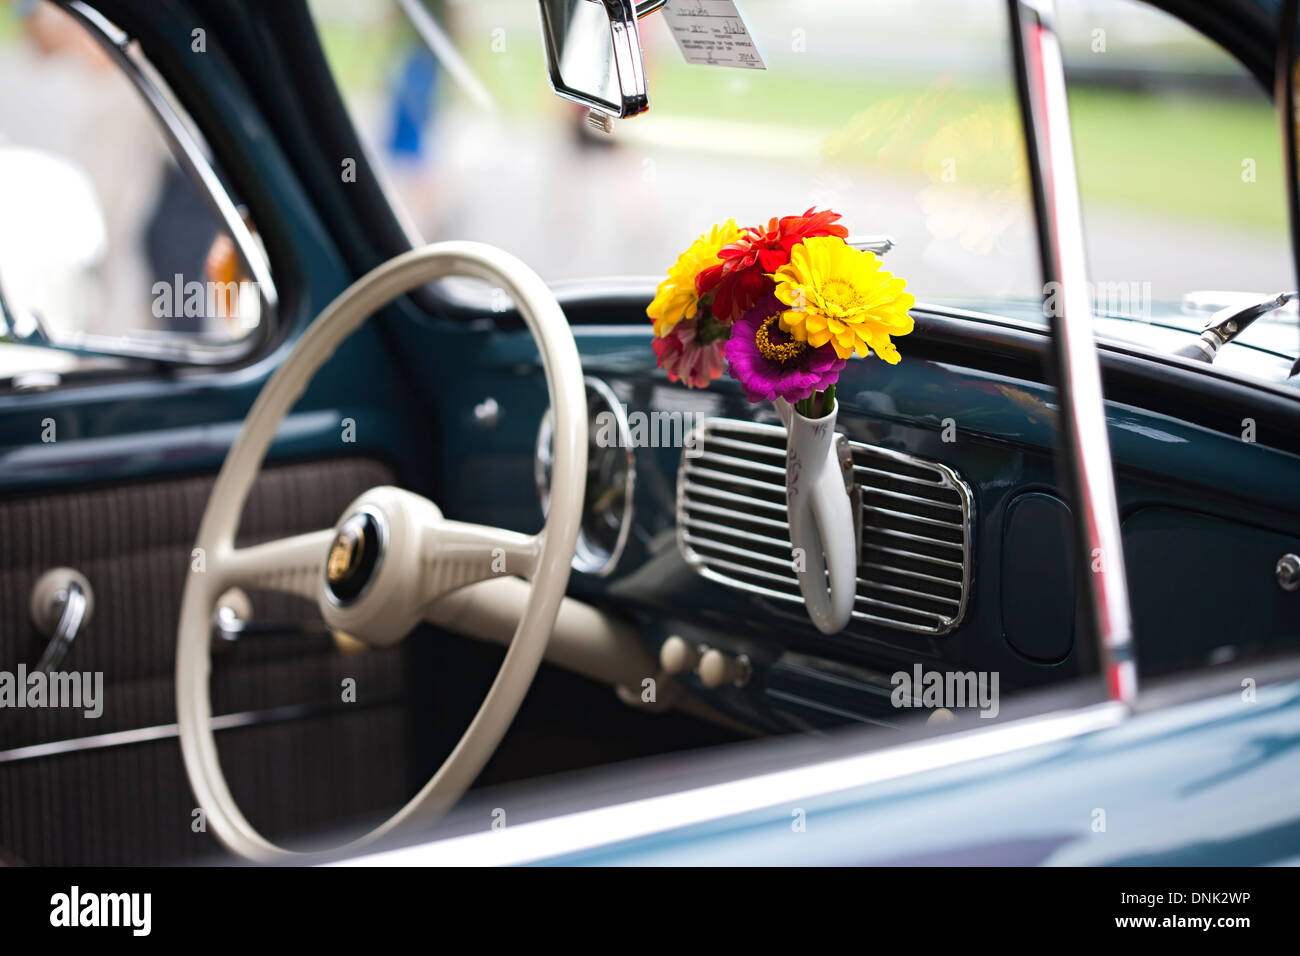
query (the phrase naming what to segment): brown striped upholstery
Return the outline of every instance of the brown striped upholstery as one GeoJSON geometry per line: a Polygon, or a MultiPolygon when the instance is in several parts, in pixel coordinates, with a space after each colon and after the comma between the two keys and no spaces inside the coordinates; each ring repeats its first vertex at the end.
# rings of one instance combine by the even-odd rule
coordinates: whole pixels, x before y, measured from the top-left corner
{"type": "MultiPolygon", "coordinates": [[[[191,546],[213,479],[197,477],[0,501],[0,671],[34,664],[44,644],[29,620],[28,605],[32,583],[47,568],[68,564],[86,574],[95,592],[95,610],[61,669],[104,672],[104,713],[97,721],[68,710],[0,710],[0,751],[39,743],[174,723],[173,669],[176,622],[191,546]]],[[[218,715],[302,704],[311,708],[307,716],[218,733],[226,775],[247,816],[269,836],[285,838],[336,828],[401,804],[415,789],[406,680],[407,646],[343,656],[321,637],[271,637],[247,640],[213,661],[213,705],[218,715]],[[342,678],[356,678],[358,703],[341,703],[342,678]]],[[[200,858],[220,853],[211,837],[191,831],[194,802],[183,772],[177,741],[173,739],[0,764],[0,847],[32,864],[145,864],[200,858]]],[[[263,472],[246,509],[240,534],[241,544],[332,526],[350,500],[369,487],[393,482],[391,471],[373,461],[351,460],[275,467],[263,472]]],[[[253,593],[257,619],[304,619],[317,616],[308,602],[280,595],[253,593]]]]}

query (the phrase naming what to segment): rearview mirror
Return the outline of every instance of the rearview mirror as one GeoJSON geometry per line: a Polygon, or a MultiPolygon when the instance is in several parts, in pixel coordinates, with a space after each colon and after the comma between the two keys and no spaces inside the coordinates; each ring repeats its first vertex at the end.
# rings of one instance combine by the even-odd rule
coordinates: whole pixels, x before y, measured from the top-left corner
{"type": "Polygon", "coordinates": [[[637,20],[664,5],[664,0],[651,0],[638,4],[630,0],[540,0],[543,40],[548,71],[553,90],[561,97],[608,116],[626,118],[646,111],[649,107],[647,87],[637,20]]]}

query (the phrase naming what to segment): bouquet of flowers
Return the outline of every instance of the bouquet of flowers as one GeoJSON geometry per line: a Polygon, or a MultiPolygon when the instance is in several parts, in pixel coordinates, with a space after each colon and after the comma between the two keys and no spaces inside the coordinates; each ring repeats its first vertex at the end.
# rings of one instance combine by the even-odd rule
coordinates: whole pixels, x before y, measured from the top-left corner
{"type": "Polygon", "coordinates": [[[786,400],[804,417],[819,418],[834,409],[835,382],[850,357],[875,355],[892,365],[901,359],[891,337],[911,333],[914,297],[905,291],[905,281],[882,269],[878,257],[846,244],[847,231],[836,212],[810,209],[801,215],[771,219],[766,226],[739,228],[733,219],[713,227],[678,257],[646,312],[654,324],[654,351],[670,379],[700,389],[722,375],[725,366],[751,402],[786,400]]]}

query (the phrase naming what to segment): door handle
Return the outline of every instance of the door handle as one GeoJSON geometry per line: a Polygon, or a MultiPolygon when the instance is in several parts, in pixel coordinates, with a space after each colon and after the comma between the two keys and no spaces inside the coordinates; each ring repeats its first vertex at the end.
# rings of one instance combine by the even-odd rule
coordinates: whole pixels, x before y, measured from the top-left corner
{"type": "Polygon", "coordinates": [[[59,667],[89,620],[93,605],[93,593],[85,576],[70,568],[57,568],[42,574],[33,588],[31,599],[31,616],[38,631],[49,636],[49,640],[33,670],[47,675],[59,667]]]}

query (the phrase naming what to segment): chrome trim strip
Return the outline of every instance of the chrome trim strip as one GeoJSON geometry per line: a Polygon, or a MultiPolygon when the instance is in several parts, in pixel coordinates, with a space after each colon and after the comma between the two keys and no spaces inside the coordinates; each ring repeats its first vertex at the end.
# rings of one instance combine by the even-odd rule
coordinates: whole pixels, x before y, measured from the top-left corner
{"type": "MultiPolygon", "coordinates": [[[[0,764],[171,739],[178,737],[178,724],[172,723],[22,746],[0,751],[0,764]]],[[[264,709],[219,715],[212,718],[211,725],[215,732],[326,715],[350,713],[356,705],[341,708],[332,704],[293,704],[264,709]]],[[[398,702],[398,698],[387,698],[365,704],[363,708],[389,705],[398,702]]]]}
{"type": "MultiPolygon", "coordinates": [[[[691,446],[703,451],[697,460],[683,456],[678,473],[676,512],[678,550],[693,569],[707,580],[755,595],[792,604],[804,604],[794,577],[774,573],[770,568],[789,569],[789,562],[737,546],[748,539],[760,544],[783,545],[789,542],[699,519],[687,513],[687,506],[723,517],[742,513],[745,519],[786,531],[788,522],[749,512],[757,508],[784,515],[785,504],[697,484],[692,478],[723,480],[784,496],[782,485],[747,476],[700,467],[695,461],[710,460],[709,446],[717,440],[734,449],[781,455],[786,433],[783,426],[717,417],[707,419],[695,430],[691,446]],[[739,507],[730,510],[696,500],[698,496],[734,503],[739,507]],[[748,561],[743,563],[700,553],[695,545],[748,561]],[[754,582],[753,578],[790,586],[789,592],[754,582]],[[726,433],[750,434],[757,440],[749,445],[726,433]],[[714,534],[708,539],[692,533],[692,528],[714,534]],[[722,435],[713,434],[717,428],[726,429],[722,435]],[[721,534],[738,543],[718,539],[721,534]]],[[[916,469],[935,472],[934,481],[854,463],[854,473],[873,474],[957,493],[960,504],[881,490],[901,500],[961,511],[962,521],[947,521],[893,511],[864,503],[859,510],[886,514],[905,520],[961,531],[961,543],[888,528],[871,528],[866,531],[958,551],[963,560],[954,561],[863,541],[862,548],[961,570],[960,580],[943,579],[914,572],[909,576],[960,589],[960,598],[926,594],[893,585],[859,578],[852,619],[919,634],[944,635],[964,621],[973,579],[974,498],[971,489],[955,470],[944,464],[890,449],[858,442],[848,442],[849,452],[860,451],[916,469]],[[951,615],[896,604],[868,594],[866,588],[914,596],[956,608],[951,615]],[[891,610],[931,625],[869,613],[869,607],[891,610]]],[[[783,475],[785,469],[726,455],[711,456],[753,472],[783,475]]],[[[863,485],[864,494],[877,490],[863,485]]]]}
{"type": "Polygon", "coordinates": [[[1079,567],[1087,569],[1086,628],[1092,632],[1100,665],[1111,699],[1131,704],[1137,693],[1137,675],[1133,652],[1132,627],[1114,475],[1087,272],[1084,239],[1063,65],[1051,0],[1008,0],[1025,138],[1037,216],[1044,283],[1044,307],[1053,331],[1052,346],[1057,376],[1063,449],[1075,520],[1079,567]]]}
{"type": "Polygon", "coordinates": [[[872,544],[863,546],[871,549],[906,558],[949,567],[958,568],[962,566],[961,562],[885,546],[872,544]]]}
{"type": "Polygon", "coordinates": [[[865,489],[867,494],[891,497],[929,506],[961,511],[960,504],[931,499],[880,488],[865,489]]]}
{"type": "Polygon", "coordinates": [[[949,521],[918,515],[912,515],[894,510],[864,503],[861,507],[865,510],[901,519],[937,527],[960,530],[962,526],[962,521],[949,521]]]}
{"type": "Polygon", "coordinates": [[[727,527],[727,526],[687,516],[684,520],[688,526],[696,527],[705,530],[728,535],[742,539],[781,548],[788,547],[788,540],[779,539],[727,527]]]}
{"type": "MultiPolygon", "coordinates": [[[[140,52],[139,44],[109,20],[81,0],[60,0],[60,7],[76,19],[132,83],[156,118],[177,162],[192,176],[213,213],[232,238],[239,257],[257,285],[262,306],[259,325],[248,338],[225,345],[202,345],[169,339],[151,344],[126,337],[128,346],[104,344],[115,354],[201,365],[220,365],[241,360],[270,340],[277,317],[278,293],[266,259],[208,159],[209,152],[202,136],[161,78],[140,52]]],[[[89,348],[104,338],[117,343],[121,337],[80,336],[76,343],[89,348]]]]}
{"type": "MultiPolygon", "coordinates": [[[[745,517],[748,522],[769,526],[779,531],[784,532],[786,536],[781,539],[783,545],[788,542],[788,522],[762,516],[750,514],[745,517]]],[[[726,518],[734,517],[736,510],[719,507],[696,500],[691,504],[694,511],[726,518]]]]}
{"type": "Polygon", "coordinates": [[[562,815],[493,831],[489,830],[430,843],[375,853],[329,864],[333,866],[503,866],[535,862],[716,821],[811,799],[1061,742],[1118,726],[1128,714],[1125,708],[1111,701],[1059,714],[1049,714],[885,748],[871,752],[778,770],[662,795],[562,815]]]}
{"type": "MultiPolygon", "coordinates": [[[[785,506],[757,499],[748,499],[728,491],[690,482],[689,475],[685,483],[685,488],[693,494],[703,494],[718,499],[745,504],[754,504],[772,511],[780,513],[785,513],[785,506]]],[[[788,521],[780,521],[780,525],[788,530],[788,521]]],[[[771,521],[776,519],[763,519],[771,521]]]]}
{"type": "MultiPolygon", "coordinates": [[[[871,568],[891,573],[959,588],[960,582],[908,569],[875,562],[861,562],[859,566],[871,568]]],[[[864,584],[869,583],[865,579],[858,577],[858,581],[864,584]]]]}

